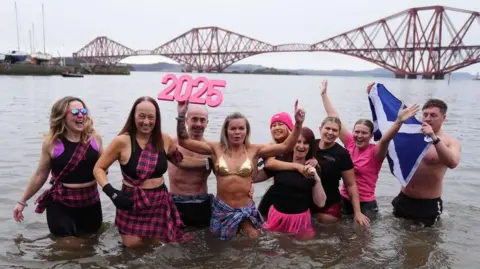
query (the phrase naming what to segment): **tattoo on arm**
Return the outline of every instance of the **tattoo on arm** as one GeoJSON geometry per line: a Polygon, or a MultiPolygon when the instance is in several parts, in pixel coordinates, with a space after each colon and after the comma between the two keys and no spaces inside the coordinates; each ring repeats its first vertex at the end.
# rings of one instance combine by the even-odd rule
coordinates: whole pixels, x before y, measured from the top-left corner
{"type": "Polygon", "coordinates": [[[188,136],[185,124],[185,117],[183,116],[178,116],[177,119],[177,137],[180,139],[184,140],[188,139],[188,136]]]}

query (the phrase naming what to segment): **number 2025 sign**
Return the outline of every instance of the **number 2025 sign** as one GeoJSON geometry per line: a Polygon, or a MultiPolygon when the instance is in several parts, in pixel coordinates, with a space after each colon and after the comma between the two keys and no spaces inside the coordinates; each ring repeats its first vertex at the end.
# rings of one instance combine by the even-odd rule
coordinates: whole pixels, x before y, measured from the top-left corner
{"type": "Polygon", "coordinates": [[[195,79],[188,75],[183,75],[178,78],[175,74],[166,74],[162,80],[162,84],[167,85],[170,80],[172,83],[159,93],[157,97],[160,100],[171,101],[175,100],[180,102],[189,101],[189,103],[207,105],[211,107],[218,107],[223,101],[223,93],[218,89],[226,87],[226,80],[216,80],[214,79],[210,80],[205,77],[197,77],[195,79]],[[186,83],[185,91],[183,91],[184,87],[186,83]],[[206,93],[206,97],[202,97],[205,95],[206,93]]]}

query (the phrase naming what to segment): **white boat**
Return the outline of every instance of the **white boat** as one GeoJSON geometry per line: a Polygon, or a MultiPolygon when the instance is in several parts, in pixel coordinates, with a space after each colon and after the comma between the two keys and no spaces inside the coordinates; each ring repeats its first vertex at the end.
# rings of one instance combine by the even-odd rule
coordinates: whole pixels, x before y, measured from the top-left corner
{"type": "Polygon", "coordinates": [[[0,62],[4,62],[5,58],[5,55],[4,54],[0,54],[0,62]]]}
{"type": "Polygon", "coordinates": [[[480,80],[480,72],[477,72],[476,78],[473,80],[480,80]]]}
{"type": "Polygon", "coordinates": [[[32,62],[36,62],[34,63],[39,64],[45,62],[50,62],[52,59],[52,55],[51,55],[47,53],[38,52],[30,55],[32,62]]]}

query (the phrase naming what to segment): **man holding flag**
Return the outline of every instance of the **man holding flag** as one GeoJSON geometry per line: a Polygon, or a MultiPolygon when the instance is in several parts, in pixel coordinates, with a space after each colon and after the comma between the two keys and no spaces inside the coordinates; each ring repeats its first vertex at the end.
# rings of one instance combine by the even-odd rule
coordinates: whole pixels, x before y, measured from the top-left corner
{"type": "MultiPolygon", "coordinates": [[[[443,203],[441,197],[444,177],[448,168],[453,169],[458,165],[460,160],[461,144],[456,138],[444,132],[442,128],[443,123],[446,118],[447,107],[446,103],[438,99],[430,99],[422,106],[423,118],[423,123],[413,118],[409,119],[402,127],[389,146],[387,157],[391,172],[399,181],[402,187],[398,196],[392,200],[393,214],[397,217],[418,221],[427,227],[434,224],[443,211],[443,203]]],[[[403,103],[394,96],[381,84],[377,83],[369,94],[369,100],[375,127],[374,140],[378,141],[382,135],[393,123],[399,109],[404,107],[403,103]]]]}

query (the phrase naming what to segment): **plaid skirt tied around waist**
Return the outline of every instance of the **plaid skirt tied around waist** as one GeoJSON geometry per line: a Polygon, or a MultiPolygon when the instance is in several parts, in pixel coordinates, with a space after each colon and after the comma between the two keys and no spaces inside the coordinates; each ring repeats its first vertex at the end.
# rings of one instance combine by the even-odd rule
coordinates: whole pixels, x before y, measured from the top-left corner
{"type": "Polygon", "coordinates": [[[116,213],[115,222],[120,234],[159,239],[166,243],[173,242],[180,242],[186,240],[185,233],[183,229],[183,224],[181,220],[180,215],[167,188],[164,184],[157,188],[140,190],[144,193],[144,197],[135,197],[139,193],[135,189],[124,184],[121,190],[127,193],[132,193],[134,201],[140,199],[149,201],[141,207],[134,206],[132,210],[122,210],[117,208],[116,213]]]}
{"type": "Polygon", "coordinates": [[[217,236],[220,240],[229,240],[233,238],[237,233],[239,227],[241,223],[245,220],[250,220],[253,225],[256,229],[260,229],[262,224],[263,224],[263,220],[255,205],[253,201],[244,207],[240,208],[234,208],[229,205],[223,201],[215,197],[213,201],[212,212],[212,216],[210,224],[210,231],[217,236]]]}
{"type": "Polygon", "coordinates": [[[100,202],[100,196],[98,190],[97,183],[89,187],[81,188],[71,188],[65,187],[62,183],[58,182],[58,183],[53,184],[51,188],[47,190],[43,193],[39,197],[35,202],[37,205],[35,211],[37,213],[43,213],[48,205],[53,202],[62,204],[68,207],[73,207],[77,208],[88,207],[100,202]]]}

